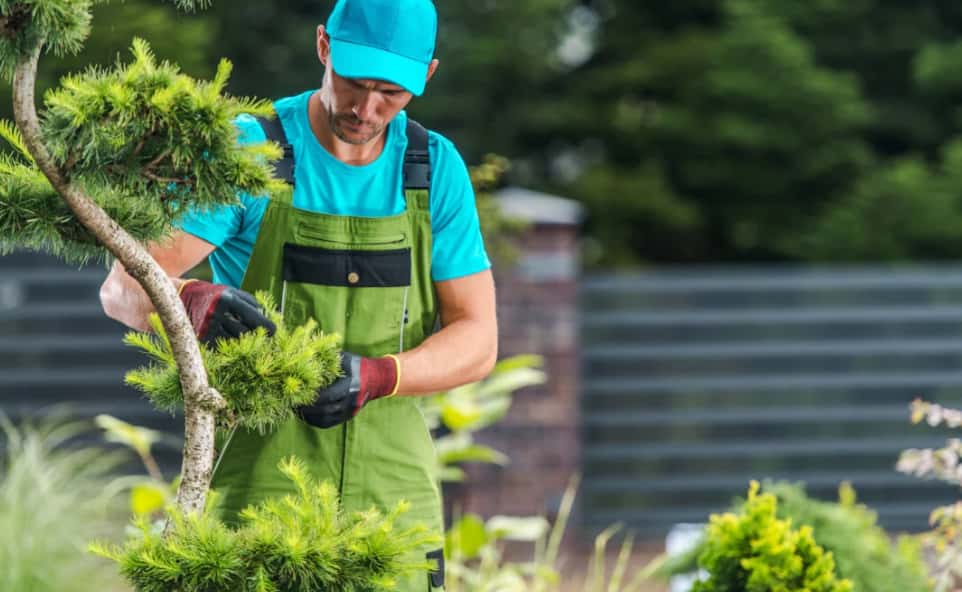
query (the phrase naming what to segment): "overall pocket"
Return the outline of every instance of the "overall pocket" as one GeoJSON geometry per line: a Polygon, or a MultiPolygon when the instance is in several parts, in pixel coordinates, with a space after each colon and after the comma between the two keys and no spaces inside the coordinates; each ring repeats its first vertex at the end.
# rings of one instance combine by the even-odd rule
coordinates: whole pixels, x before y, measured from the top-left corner
{"type": "Polygon", "coordinates": [[[386,232],[373,229],[358,229],[351,231],[348,237],[331,232],[324,228],[305,222],[301,222],[296,226],[295,233],[296,238],[301,242],[309,243],[313,246],[324,246],[343,249],[347,248],[363,250],[406,246],[407,236],[406,232],[386,232]]]}
{"type": "Polygon", "coordinates": [[[445,565],[443,549],[439,549],[426,554],[426,559],[436,561],[436,568],[428,573],[428,588],[429,592],[439,591],[444,589],[444,583],[445,565]]]}
{"type": "Polygon", "coordinates": [[[325,332],[338,332],[344,337],[344,349],[363,356],[400,351],[405,321],[405,311],[411,283],[411,249],[407,247],[388,249],[371,249],[372,243],[364,243],[364,248],[329,248],[288,243],[284,245],[281,305],[286,321],[295,325],[302,324],[313,317],[325,332]]]}

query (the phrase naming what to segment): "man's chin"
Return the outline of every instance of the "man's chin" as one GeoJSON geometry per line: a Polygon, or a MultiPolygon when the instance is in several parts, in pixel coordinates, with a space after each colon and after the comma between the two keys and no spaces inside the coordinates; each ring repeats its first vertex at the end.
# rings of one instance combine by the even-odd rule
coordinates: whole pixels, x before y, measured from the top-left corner
{"type": "Polygon", "coordinates": [[[341,140],[346,143],[354,145],[361,145],[369,143],[378,137],[379,132],[370,132],[366,133],[362,132],[353,132],[346,130],[343,128],[338,128],[336,131],[336,136],[341,140]]]}

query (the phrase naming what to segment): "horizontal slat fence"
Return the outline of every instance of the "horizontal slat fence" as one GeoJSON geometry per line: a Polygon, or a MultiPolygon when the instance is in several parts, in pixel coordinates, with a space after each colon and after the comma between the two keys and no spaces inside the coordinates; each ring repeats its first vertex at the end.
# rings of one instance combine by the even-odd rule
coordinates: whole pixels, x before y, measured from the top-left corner
{"type": "MultiPolygon", "coordinates": [[[[744,269],[669,270],[630,276],[596,275],[585,278],[581,291],[583,465],[582,513],[588,527],[599,528],[621,520],[648,536],[662,536],[674,522],[703,522],[709,512],[724,509],[732,497],[744,493],[749,480],[771,477],[806,481],[812,493],[830,499],[841,480],[850,480],[889,528],[923,529],[929,509],[957,497],[952,486],[903,477],[892,470],[900,449],[938,445],[948,433],[908,424],[907,404],[916,396],[962,406],[962,266],[913,268],[816,270],[744,269]]],[[[95,265],[79,270],[42,255],[20,253],[0,258],[0,410],[15,419],[63,404],[86,418],[103,412],[174,434],[181,433],[180,420],[154,411],[138,393],[122,384],[123,372],[144,362],[142,356],[121,344],[124,328],[102,314],[97,293],[107,271],[95,265]]],[[[167,467],[176,470],[177,445],[168,443],[159,451],[167,467]]]]}
{"type": "Polygon", "coordinates": [[[924,529],[930,509],[954,500],[960,491],[950,485],[908,478],[893,471],[899,452],[905,448],[939,446],[950,432],[909,425],[908,405],[915,396],[951,405],[962,405],[962,266],[876,268],[668,269],[630,275],[590,275],[583,280],[580,296],[582,356],[583,487],[582,516],[589,530],[621,521],[648,537],[660,537],[677,522],[705,522],[710,512],[724,510],[735,496],[744,495],[750,480],[772,478],[806,482],[811,495],[834,500],[840,481],[852,481],[861,500],[877,510],[882,524],[893,529],[924,529]]]}
{"type": "MultiPolygon", "coordinates": [[[[45,255],[30,253],[15,253],[0,257],[0,412],[17,421],[27,416],[42,416],[60,407],[74,417],[91,418],[100,413],[107,413],[139,425],[155,428],[173,435],[160,443],[157,453],[169,476],[179,469],[178,434],[183,433],[180,420],[154,410],[138,392],[123,384],[125,371],[144,364],[147,358],[121,342],[127,329],[104,315],[99,302],[99,288],[107,274],[105,266],[94,264],[78,269],[45,255]]],[[[88,439],[100,440],[93,431],[88,439]]]]}

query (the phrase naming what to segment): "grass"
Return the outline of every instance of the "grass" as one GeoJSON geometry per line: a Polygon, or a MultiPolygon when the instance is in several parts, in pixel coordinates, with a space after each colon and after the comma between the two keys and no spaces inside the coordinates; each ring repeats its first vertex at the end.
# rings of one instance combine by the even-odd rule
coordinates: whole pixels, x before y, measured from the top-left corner
{"type": "Polygon", "coordinates": [[[98,447],[67,447],[65,443],[92,429],[88,424],[58,420],[15,426],[5,417],[0,416],[0,550],[0,590],[7,592],[110,592],[128,589],[122,584],[114,566],[87,553],[86,546],[92,538],[114,538],[122,528],[126,503],[120,500],[113,509],[116,489],[112,488],[110,474],[125,457],[105,451],[98,447]]]}
{"type": "Polygon", "coordinates": [[[485,524],[479,517],[469,516],[457,521],[447,535],[448,565],[446,587],[447,592],[590,592],[652,592],[663,588],[659,585],[645,580],[642,568],[652,553],[634,549],[634,537],[629,534],[616,546],[610,545],[613,539],[622,529],[620,525],[614,525],[595,537],[591,548],[568,549],[569,553],[562,553],[562,547],[580,479],[576,476],[571,481],[562,499],[554,524],[542,520],[540,529],[536,528],[537,517],[507,520],[497,516],[485,524]],[[533,552],[530,561],[508,559],[505,543],[532,544],[533,552]],[[513,522],[519,526],[517,531],[495,527],[495,523],[502,525],[513,522]]]}

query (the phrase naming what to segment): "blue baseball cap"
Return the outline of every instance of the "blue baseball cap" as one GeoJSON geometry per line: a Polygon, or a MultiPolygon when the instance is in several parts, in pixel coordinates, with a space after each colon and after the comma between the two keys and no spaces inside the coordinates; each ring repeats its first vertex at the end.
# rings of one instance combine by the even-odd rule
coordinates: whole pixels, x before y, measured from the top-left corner
{"type": "Polygon", "coordinates": [[[331,60],[334,71],[342,77],[381,80],[397,84],[418,97],[423,93],[428,69],[434,53],[437,30],[437,16],[435,7],[431,0],[338,0],[325,26],[331,40],[331,60]]]}

